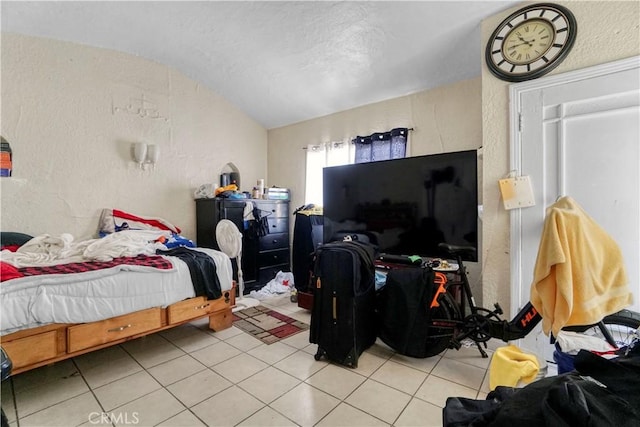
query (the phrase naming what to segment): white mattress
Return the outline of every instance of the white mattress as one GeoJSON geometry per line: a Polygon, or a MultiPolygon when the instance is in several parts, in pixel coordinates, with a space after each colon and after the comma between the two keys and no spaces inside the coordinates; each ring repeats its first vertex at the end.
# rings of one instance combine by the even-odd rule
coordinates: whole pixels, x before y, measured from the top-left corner
{"type": "MultiPolygon", "coordinates": [[[[175,257],[165,257],[172,262],[174,268],[170,270],[161,270],[138,266],[120,266],[109,269],[70,274],[30,276],[7,281],[0,283],[0,336],[23,329],[39,326],[50,323],[81,323],[97,321],[153,307],[164,307],[173,303],[195,296],[187,264],[175,257]]],[[[223,253],[210,249],[196,248],[196,250],[206,253],[214,259],[222,291],[232,289],[232,270],[230,258],[223,253]]]]}

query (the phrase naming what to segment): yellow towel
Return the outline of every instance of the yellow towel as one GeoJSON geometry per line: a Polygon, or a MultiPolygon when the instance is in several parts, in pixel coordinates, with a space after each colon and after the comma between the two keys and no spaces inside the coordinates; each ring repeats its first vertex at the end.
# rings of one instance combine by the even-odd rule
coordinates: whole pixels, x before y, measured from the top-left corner
{"type": "Polygon", "coordinates": [[[531,302],[543,318],[542,327],[545,334],[549,335],[550,330],[556,337],[563,326],[596,324],[605,316],[616,312],[632,304],[632,294],[627,285],[628,281],[621,250],[613,239],[571,198],[565,196],[547,209],[546,216],[534,270],[534,278],[531,288],[531,302]]]}
{"type": "Polygon", "coordinates": [[[494,353],[491,360],[490,369],[490,390],[494,390],[498,386],[503,386],[514,387],[521,381],[528,383],[535,379],[539,371],[539,363],[535,355],[524,353],[517,347],[513,345],[498,348],[494,353]]]}

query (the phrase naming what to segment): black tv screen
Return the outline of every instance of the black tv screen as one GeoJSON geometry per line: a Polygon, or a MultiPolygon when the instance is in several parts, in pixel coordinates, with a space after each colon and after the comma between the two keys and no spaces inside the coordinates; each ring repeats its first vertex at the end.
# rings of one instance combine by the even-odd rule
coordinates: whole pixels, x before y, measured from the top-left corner
{"type": "Polygon", "coordinates": [[[478,238],[477,155],[475,150],[411,157],[400,159],[323,168],[323,211],[324,217],[323,242],[337,241],[346,234],[358,234],[366,236],[378,247],[381,253],[397,255],[418,255],[424,257],[441,257],[447,255],[437,248],[440,243],[474,247],[475,251],[464,256],[466,261],[477,261],[478,238]]]}

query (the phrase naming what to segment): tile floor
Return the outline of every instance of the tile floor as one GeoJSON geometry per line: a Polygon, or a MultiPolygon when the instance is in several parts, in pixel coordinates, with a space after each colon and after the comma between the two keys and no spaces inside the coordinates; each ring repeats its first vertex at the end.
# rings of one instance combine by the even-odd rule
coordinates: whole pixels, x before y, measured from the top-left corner
{"type": "MultiPolygon", "coordinates": [[[[268,346],[234,327],[217,333],[209,330],[207,321],[203,320],[18,375],[2,383],[2,406],[12,426],[152,426],[442,426],[442,407],[448,396],[455,396],[484,399],[488,390],[488,359],[482,359],[475,347],[450,350],[439,356],[423,359],[410,358],[397,354],[379,341],[360,356],[357,369],[352,369],[313,359],[317,345],[309,343],[307,331],[268,346]]],[[[296,319],[310,322],[310,312],[299,308],[286,295],[262,302],[296,319]]]]}

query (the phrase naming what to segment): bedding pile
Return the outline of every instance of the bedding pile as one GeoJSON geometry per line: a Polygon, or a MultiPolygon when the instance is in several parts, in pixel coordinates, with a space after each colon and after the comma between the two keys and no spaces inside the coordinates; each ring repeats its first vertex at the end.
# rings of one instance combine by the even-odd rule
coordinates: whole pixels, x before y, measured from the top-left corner
{"type": "MultiPolygon", "coordinates": [[[[3,249],[0,253],[2,268],[0,291],[0,336],[20,330],[52,323],[81,323],[97,321],[154,307],[163,307],[194,296],[205,296],[209,299],[219,298],[223,292],[232,288],[232,267],[230,258],[220,251],[204,248],[195,248],[189,240],[181,242],[174,237],[180,229],[163,220],[146,224],[146,229],[121,228],[121,231],[108,233],[101,238],[78,241],[70,234],[55,236],[44,234],[32,238],[14,251],[3,249]],[[177,246],[167,245],[169,241],[178,242],[177,246]]],[[[142,218],[115,210],[117,218],[142,218]]]]}

